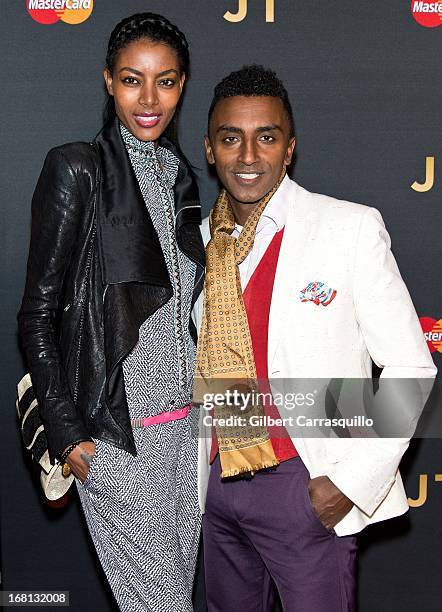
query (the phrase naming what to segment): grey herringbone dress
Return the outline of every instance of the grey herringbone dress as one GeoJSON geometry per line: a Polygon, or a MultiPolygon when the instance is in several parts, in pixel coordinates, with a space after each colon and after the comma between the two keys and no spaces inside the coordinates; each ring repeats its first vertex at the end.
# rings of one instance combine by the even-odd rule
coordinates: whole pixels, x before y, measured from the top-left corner
{"type": "MultiPolygon", "coordinates": [[[[101,440],[95,440],[97,448],[87,479],[83,484],[76,482],[87,523],[102,566],[121,610],[127,612],[189,612],[193,610],[191,599],[201,520],[197,495],[197,440],[190,427],[197,417],[191,410],[187,418],[145,428],[134,428],[134,437],[138,453],[136,457],[101,440]]],[[[160,240],[174,291],[172,298],[142,324],[138,343],[122,364],[130,418],[152,416],[166,410],[172,410],[190,404],[195,357],[195,349],[188,328],[196,266],[178,249],[175,238],[173,187],[177,175],[178,161],[170,151],[160,147],[155,150],[153,143],[139,141],[122,125],[121,132],[147,207],[160,240]]]]}

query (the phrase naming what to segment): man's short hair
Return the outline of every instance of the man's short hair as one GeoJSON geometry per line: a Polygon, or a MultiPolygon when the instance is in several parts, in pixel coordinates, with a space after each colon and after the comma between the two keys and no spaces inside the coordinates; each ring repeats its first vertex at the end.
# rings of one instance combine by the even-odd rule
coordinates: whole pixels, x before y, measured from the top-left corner
{"type": "Polygon", "coordinates": [[[214,92],[214,96],[208,114],[208,125],[216,105],[221,100],[229,97],[240,96],[267,96],[279,98],[282,102],[288,116],[290,127],[290,137],[295,136],[295,131],[293,113],[288,94],[283,84],[274,71],[265,68],[261,65],[254,64],[244,66],[239,70],[231,73],[216,85],[214,92]]]}

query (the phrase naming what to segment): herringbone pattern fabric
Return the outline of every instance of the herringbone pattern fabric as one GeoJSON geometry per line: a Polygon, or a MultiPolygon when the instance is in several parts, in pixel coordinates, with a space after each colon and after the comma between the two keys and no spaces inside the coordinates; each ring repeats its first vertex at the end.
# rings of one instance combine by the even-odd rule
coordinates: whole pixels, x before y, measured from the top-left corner
{"type": "Polygon", "coordinates": [[[152,427],[133,430],[138,453],[136,457],[101,440],[96,440],[97,450],[85,483],[76,482],[88,527],[100,561],[120,609],[125,612],[192,612],[191,595],[196,562],[201,521],[197,497],[197,440],[191,431],[191,421],[197,419],[197,412],[191,410],[188,418],[152,427]]]}
{"type": "MultiPolygon", "coordinates": [[[[88,526],[101,563],[119,606],[123,612],[192,612],[191,599],[201,520],[197,494],[197,436],[192,433],[192,421],[197,419],[196,411],[191,410],[187,418],[146,428],[134,429],[134,437],[138,453],[136,457],[101,440],[96,440],[97,450],[85,483],[76,482],[88,526]]],[[[153,143],[138,141],[122,126],[122,133],[132,165],[162,247],[174,291],[172,298],[140,326],[139,341],[122,364],[130,418],[151,416],[189,404],[191,400],[195,354],[195,347],[188,330],[195,270],[195,265],[180,252],[176,245],[173,190],[179,162],[167,149],[154,149],[153,143]]]]}

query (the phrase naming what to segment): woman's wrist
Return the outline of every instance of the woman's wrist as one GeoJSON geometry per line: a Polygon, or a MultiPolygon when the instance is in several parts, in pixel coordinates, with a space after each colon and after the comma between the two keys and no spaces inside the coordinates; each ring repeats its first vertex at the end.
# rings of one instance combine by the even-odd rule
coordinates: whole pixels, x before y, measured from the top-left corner
{"type": "Polygon", "coordinates": [[[72,451],[74,448],[80,444],[80,441],[70,444],[61,454],[60,452],[60,462],[64,464],[68,456],[72,451]]]}
{"type": "Polygon", "coordinates": [[[65,463],[67,458],[72,451],[73,450],[83,442],[88,441],[92,442],[93,441],[88,439],[88,440],[83,439],[72,443],[67,447],[66,446],[65,450],[60,453],[59,456],[60,463],[65,463]]]}

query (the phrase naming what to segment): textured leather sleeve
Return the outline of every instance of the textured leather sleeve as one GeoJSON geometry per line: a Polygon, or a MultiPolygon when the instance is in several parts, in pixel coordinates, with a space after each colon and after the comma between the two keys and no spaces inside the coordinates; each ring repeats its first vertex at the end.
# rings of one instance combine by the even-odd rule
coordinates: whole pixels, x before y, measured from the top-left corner
{"type": "Polygon", "coordinates": [[[72,442],[91,439],[76,409],[62,362],[58,338],[58,322],[63,282],[69,266],[79,227],[83,202],[77,174],[61,149],[56,147],[48,153],[33,196],[31,236],[25,290],[20,310],[18,314],[19,330],[47,438],[51,462],[72,442]]]}

